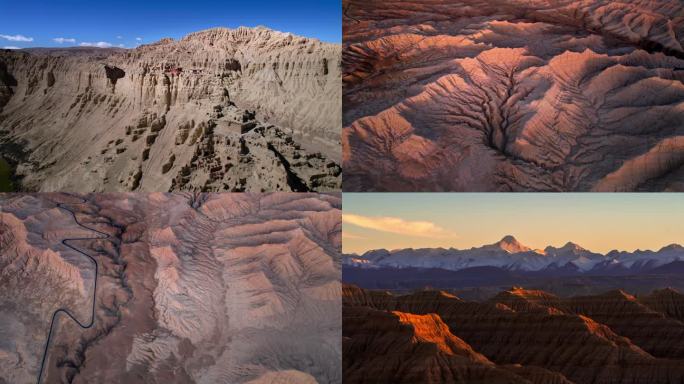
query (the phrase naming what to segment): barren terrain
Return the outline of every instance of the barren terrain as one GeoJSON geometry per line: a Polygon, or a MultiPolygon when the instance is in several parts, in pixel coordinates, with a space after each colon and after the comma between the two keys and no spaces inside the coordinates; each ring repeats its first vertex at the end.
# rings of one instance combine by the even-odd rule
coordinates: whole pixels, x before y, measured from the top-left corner
{"type": "Polygon", "coordinates": [[[28,191],[114,192],[119,191],[335,191],[341,187],[340,148],[341,84],[340,46],[259,27],[241,29],[216,28],[190,34],[179,40],[165,39],[133,49],[70,48],[11,50],[0,50],[0,155],[13,166],[13,178],[18,189],[28,191]]]}
{"type": "Polygon", "coordinates": [[[675,0],[400,0],[380,1],[344,0],[343,90],[343,157],[344,191],[684,191],[684,4],[675,0]]]}
{"type": "Polygon", "coordinates": [[[84,383],[107,382],[148,383],[341,383],[340,196],[297,193],[253,194],[158,194],[135,194],[0,194],[0,383],[84,383]]]}
{"type": "Polygon", "coordinates": [[[431,383],[455,382],[474,383],[576,384],[603,383],[612,384],[681,383],[684,379],[684,351],[681,346],[684,339],[684,325],[682,318],[684,295],[672,289],[661,289],[639,298],[619,289],[598,295],[561,298],[542,291],[513,287],[486,301],[467,301],[441,291],[423,291],[399,297],[385,292],[363,290],[353,286],[345,286],[343,290],[343,370],[345,383],[431,383]]]}

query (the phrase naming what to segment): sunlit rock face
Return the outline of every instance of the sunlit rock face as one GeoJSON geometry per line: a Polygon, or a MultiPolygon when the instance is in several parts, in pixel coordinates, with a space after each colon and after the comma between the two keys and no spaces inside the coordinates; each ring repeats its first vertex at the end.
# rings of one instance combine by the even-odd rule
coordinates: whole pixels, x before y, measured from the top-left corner
{"type": "Polygon", "coordinates": [[[336,195],[280,193],[272,194],[104,194],[82,195],[52,194],[21,194],[0,196],[0,356],[0,382],[22,383],[41,382],[224,383],[341,383],[341,289],[340,285],[341,199],[336,195]],[[49,330],[53,330],[46,350],[46,340],[49,330]]]}
{"type": "Polygon", "coordinates": [[[684,93],[683,4],[673,0],[629,1],[586,0],[580,1],[560,0],[544,1],[498,0],[367,1],[345,0],[343,63],[343,162],[345,169],[344,190],[361,191],[684,191],[684,93]]]}
{"type": "Polygon", "coordinates": [[[128,50],[91,48],[0,50],[0,142],[2,155],[16,163],[21,190],[34,191],[116,192],[121,191],[338,191],[340,187],[341,46],[260,27],[231,29],[219,28],[192,33],[179,40],[167,39],[128,50]]]}
{"type": "Polygon", "coordinates": [[[384,311],[360,307],[345,307],[343,311],[344,327],[344,375],[346,383],[362,383],[369,379],[376,383],[440,383],[445,382],[500,383],[529,383],[528,375],[546,383],[569,384],[562,376],[542,369],[510,368],[498,367],[482,355],[474,351],[471,346],[452,334],[447,326],[437,314],[418,315],[396,311],[384,311]]]}

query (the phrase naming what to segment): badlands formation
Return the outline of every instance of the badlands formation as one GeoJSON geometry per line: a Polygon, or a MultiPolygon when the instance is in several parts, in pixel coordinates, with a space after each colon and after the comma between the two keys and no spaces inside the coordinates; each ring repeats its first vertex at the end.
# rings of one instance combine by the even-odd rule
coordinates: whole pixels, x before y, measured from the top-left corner
{"type": "Polygon", "coordinates": [[[684,382],[684,325],[682,314],[684,310],[684,295],[672,289],[661,289],[641,298],[619,290],[592,296],[561,298],[542,291],[514,287],[489,300],[480,302],[467,301],[441,291],[424,291],[402,296],[395,296],[384,292],[363,290],[352,286],[343,286],[343,372],[346,383],[433,383],[456,382],[472,383],[579,384],[672,384],[684,382]]]}
{"type": "Polygon", "coordinates": [[[344,191],[684,191],[684,3],[677,0],[407,0],[382,1],[344,0],[343,85],[343,143],[344,191]]]}
{"type": "Polygon", "coordinates": [[[115,192],[120,191],[327,191],[340,189],[341,52],[339,46],[258,27],[248,28],[241,27],[233,30],[218,28],[192,33],[177,41],[166,39],[130,50],[89,48],[8,50],[0,51],[0,154],[15,167],[13,180],[25,191],[115,192]]]}
{"type": "Polygon", "coordinates": [[[341,288],[340,284],[341,200],[339,196],[299,193],[241,194],[152,194],[115,193],[82,195],[52,194],[0,194],[0,383],[341,383],[341,288]]]}

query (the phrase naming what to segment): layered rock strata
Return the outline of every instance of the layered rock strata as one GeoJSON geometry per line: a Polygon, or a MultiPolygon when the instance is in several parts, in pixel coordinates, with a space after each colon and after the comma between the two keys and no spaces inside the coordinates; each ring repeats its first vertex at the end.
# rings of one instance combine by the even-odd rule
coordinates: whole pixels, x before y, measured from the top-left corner
{"type": "Polygon", "coordinates": [[[341,106],[340,99],[340,46],[261,28],[217,29],[192,33],[179,40],[165,39],[133,49],[37,49],[22,51],[0,50],[0,152],[16,166],[16,174],[22,189],[45,191],[157,191],[180,190],[205,191],[264,191],[339,190],[341,183],[339,139],[341,106]],[[22,148],[21,152],[11,150],[13,145],[22,148]]]}

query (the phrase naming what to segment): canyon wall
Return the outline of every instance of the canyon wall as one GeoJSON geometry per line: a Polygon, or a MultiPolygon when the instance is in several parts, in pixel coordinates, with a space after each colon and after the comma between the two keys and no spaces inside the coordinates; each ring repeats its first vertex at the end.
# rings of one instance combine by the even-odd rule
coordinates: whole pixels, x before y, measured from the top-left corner
{"type": "Polygon", "coordinates": [[[0,130],[3,142],[23,146],[23,153],[6,153],[18,165],[17,170],[23,189],[47,191],[204,190],[209,191],[232,190],[336,190],[341,182],[339,163],[339,124],[341,111],[340,46],[261,28],[220,28],[193,33],[179,40],[165,39],[133,49],[36,49],[0,52],[0,130]]]}

